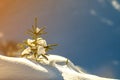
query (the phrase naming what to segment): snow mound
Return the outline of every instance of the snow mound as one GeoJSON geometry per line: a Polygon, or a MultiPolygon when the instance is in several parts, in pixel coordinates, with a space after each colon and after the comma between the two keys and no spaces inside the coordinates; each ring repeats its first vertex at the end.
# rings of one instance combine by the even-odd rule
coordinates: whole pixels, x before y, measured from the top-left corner
{"type": "Polygon", "coordinates": [[[104,78],[97,76],[86,73],[82,71],[83,70],[74,65],[71,61],[64,57],[57,55],[47,55],[48,59],[49,60],[44,59],[43,62],[44,63],[40,63],[33,60],[29,60],[24,58],[9,57],[1,55],[0,56],[0,80],[120,80],[118,79],[114,79],[104,78]],[[67,63],[66,64],[66,59],[69,62],[67,63]]]}

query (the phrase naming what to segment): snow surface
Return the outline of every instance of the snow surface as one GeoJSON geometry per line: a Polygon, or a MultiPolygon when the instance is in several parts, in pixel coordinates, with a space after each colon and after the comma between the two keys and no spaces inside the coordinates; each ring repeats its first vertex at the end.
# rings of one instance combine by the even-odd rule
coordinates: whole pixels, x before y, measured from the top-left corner
{"type": "Polygon", "coordinates": [[[120,80],[118,79],[114,79],[104,78],[97,76],[86,73],[80,68],[76,66],[75,66],[69,59],[67,65],[66,62],[67,58],[57,55],[47,55],[48,59],[49,60],[44,59],[43,62],[44,63],[41,63],[34,61],[23,58],[9,57],[1,55],[0,56],[0,80],[120,80]]]}

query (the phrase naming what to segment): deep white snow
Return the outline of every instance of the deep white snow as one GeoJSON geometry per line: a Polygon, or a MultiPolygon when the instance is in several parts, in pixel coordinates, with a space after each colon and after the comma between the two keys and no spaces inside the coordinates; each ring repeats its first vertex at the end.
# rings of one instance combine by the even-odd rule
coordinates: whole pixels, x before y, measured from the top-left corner
{"type": "Polygon", "coordinates": [[[49,60],[44,59],[43,62],[44,63],[41,63],[34,61],[23,58],[8,57],[1,55],[0,56],[0,80],[120,80],[118,79],[112,79],[104,78],[97,76],[86,73],[81,70],[83,69],[81,69],[76,66],[75,66],[69,59],[67,65],[66,62],[67,58],[57,55],[47,55],[48,59],[49,60]]]}

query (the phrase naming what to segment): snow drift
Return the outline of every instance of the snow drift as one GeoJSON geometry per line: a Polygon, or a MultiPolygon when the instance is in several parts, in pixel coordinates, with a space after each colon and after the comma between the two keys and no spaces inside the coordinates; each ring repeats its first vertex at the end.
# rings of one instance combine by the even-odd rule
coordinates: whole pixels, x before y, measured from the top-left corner
{"type": "Polygon", "coordinates": [[[43,62],[44,63],[39,63],[32,60],[29,60],[24,58],[8,57],[1,55],[0,56],[0,80],[120,80],[118,79],[114,79],[104,78],[97,76],[86,73],[81,70],[83,69],[81,69],[76,66],[69,60],[68,59],[68,64],[66,64],[66,62],[67,58],[61,56],[55,55],[47,55],[48,59],[49,60],[44,59],[43,62]]]}

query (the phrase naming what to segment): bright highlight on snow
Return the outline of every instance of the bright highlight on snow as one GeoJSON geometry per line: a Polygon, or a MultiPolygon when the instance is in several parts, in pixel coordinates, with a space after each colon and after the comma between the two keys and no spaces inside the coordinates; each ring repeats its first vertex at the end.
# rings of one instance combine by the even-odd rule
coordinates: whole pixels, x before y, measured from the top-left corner
{"type": "Polygon", "coordinates": [[[37,19],[35,19],[35,24],[36,25],[32,26],[32,30],[28,30],[27,35],[28,33],[31,37],[31,39],[28,39],[26,40],[21,44],[18,45],[22,48],[21,57],[8,57],[1,55],[0,56],[0,80],[118,80],[120,79],[115,79],[105,78],[89,74],[85,72],[80,67],[76,66],[68,59],[64,57],[57,55],[49,54],[47,53],[48,51],[53,49],[52,47],[56,46],[58,44],[47,44],[46,40],[41,37],[41,35],[47,33],[43,30],[46,28],[38,28],[37,23],[37,19]]]}

